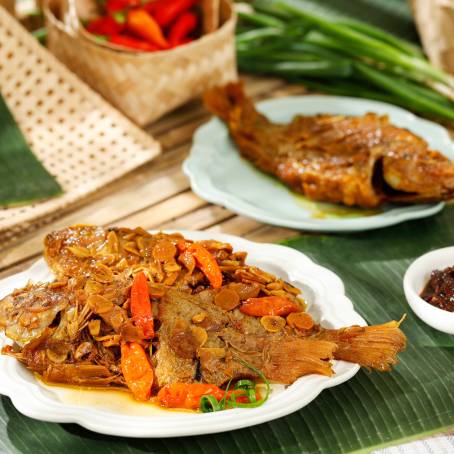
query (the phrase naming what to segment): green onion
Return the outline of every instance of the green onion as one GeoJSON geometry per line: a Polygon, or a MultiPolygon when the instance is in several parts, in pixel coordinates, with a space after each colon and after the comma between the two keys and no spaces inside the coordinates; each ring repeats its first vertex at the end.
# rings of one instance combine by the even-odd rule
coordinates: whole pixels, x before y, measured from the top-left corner
{"type": "Polygon", "coordinates": [[[417,107],[419,111],[441,116],[454,121],[454,108],[446,107],[427,97],[421,96],[421,92],[417,97],[412,92],[412,88],[415,89],[409,83],[394,77],[392,77],[382,72],[367,66],[359,62],[355,62],[354,64],[359,73],[375,85],[384,89],[410,102],[417,107]]]}
{"type": "Polygon", "coordinates": [[[265,28],[261,28],[253,30],[247,31],[236,36],[236,41],[237,45],[239,45],[253,41],[262,39],[267,38],[281,36],[283,35],[283,30],[279,28],[274,28],[269,27],[265,28]]]}
{"type": "Polygon", "coordinates": [[[346,61],[334,61],[327,60],[305,61],[296,61],[276,62],[260,60],[252,62],[239,59],[240,64],[243,68],[270,74],[278,75],[301,76],[311,77],[315,76],[322,77],[346,77],[352,74],[352,68],[350,63],[346,61]]]}
{"type": "Polygon", "coordinates": [[[239,18],[245,21],[255,25],[269,27],[273,27],[277,28],[282,27],[286,24],[281,20],[269,15],[258,13],[253,13],[239,12],[238,14],[239,18]]]}
{"type": "MultiPolygon", "coordinates": [[[[235,407],[244,408],[253,408],[258,407],[262,405],[268,400],[271,390],[270,384],[265,376],[262,371],[256,368],[252,365],[245,361],[241,358],[235,355],[235,360],[239,362],[244,366],[255,372],[266,385],[266,393],[264,397],[254,402],[246,403],[239,403],[235,401],[234,404],[235,407]]],[[[254,392],[255,394],[255,387],[254,392]]]]}
{"type": "Polygon", "coordinates": [[[373,26],[360,22],[346,19],[335,21],[328,20],[306,11],[301,2],[294,0],[255,0],[252,4],[253,10],[240,17],[242,22],[256,27],[237,35],[237,57],[239,68],[243,71],[276,75],[292,82],[307,83],[309,88],[324,89],[328,92],[377,99],[396,104],[423,114],[450,120],[454,120],[454,78],[434,67],[427,61],[418,47],[373,26]]]}
{"type": "Polygon", "coordinates": [[[213,395],[205,395],[201,397],[200,402],[200,410],[204,413],[214,412],[222,410],[222,409],[217,400],[213,395]]]}
{"type": "Polygon", "coordinates": [[[266,385],[266,395],[258,401],[256,397],[256,383],[250,380],[243,379],[238,381],[233,390],[242,391],[242,394],[234,393],[227,399],[228,392],[232,381],[232,379],[228,382],[223,397],[218,401],[212,394],[202,396],[200,400],[200,408],[201,412],[206,413],[224,410],[227,408],[253,408],[261,406],[268,399],[271,389],[270,385],[264,374],[258,369],[237,356],[234,359],[257,374],[266,385]],[[249,403],[239,403],[236,399],[244,396],[248,397],[249,403]]]}
{"type": "Polygon", "coordinates": [[[397,38],[391,34],[384,31],[379,28],[366,23],[350,19],[343,19],[336,22],[338,24],[355,30],[390,45],[403,52],[418,58],[424,59],[424,55],[420,47],[413,44],[403,39],[397,38]]]}
{"type": "Polygon", "coordinates": [[[304,10],[295,2],[287,0],[278,0],[276,6],[316,26],[331,36],[342,41],[346,44],[355,46],[358,51],[362,50],[362,53],[385,62],[393,64],[398,64],[410,70],[417,70],[431,78],[438,81],[447,82],[447,77],[445,73],[430,65],[424,60],[403,53],[388,44],[366,35],[348,27],[344,27],[339,24],[325,20],[304,10]]]}

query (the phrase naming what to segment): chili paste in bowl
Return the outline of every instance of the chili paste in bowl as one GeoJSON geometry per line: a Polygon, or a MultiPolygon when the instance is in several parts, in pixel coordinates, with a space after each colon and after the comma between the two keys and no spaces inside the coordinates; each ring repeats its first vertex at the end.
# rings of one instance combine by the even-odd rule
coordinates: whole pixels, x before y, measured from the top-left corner
{"type": "Polygon", "coordinates": [[[420,295],[425,301],[443,310],[454,312],[454,265],[441,270],[436,270],[432,271],[430,278],[420,295]]]}
{"type": "Polygon", "coordinates": [[[405,295],[410,307],[419,318],[431,327],[448,334],[454,335],[454,246],[433,250],[419,257],[410,265],[405,274],[403,284],[405,295]]]}

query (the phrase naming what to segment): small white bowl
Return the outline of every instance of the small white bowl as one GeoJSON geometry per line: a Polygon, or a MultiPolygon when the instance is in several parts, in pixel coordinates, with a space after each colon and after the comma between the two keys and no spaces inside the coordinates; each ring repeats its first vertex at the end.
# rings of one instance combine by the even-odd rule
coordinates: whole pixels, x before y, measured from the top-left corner
{"type": "Polygon", "coordinates": [[[440,331],[450,334],[454,334],[454,312],[450,312],[438,308],[428,303],[419,296],[428,281],[433,270],[441,270],[454,265],[454,246],[439,249],[429,252],[421,256],[412,263],[406,271],[403,282],[404,290],[407,301],[414,312],[419,318],[432,327],[440,331]]]}

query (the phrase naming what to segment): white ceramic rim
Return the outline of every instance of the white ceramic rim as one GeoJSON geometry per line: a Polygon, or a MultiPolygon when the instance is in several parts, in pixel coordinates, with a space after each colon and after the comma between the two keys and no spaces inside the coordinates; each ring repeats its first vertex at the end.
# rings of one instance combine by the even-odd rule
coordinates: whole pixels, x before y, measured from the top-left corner
{"type": "Polygon", "coordinates": [[[436,269],[442,269],[448,266],[454,266],[454,246],[433,250],[414,260],[407,270],[404,276],[403,285],[406,298],[413,311],[420,319],[433,328],[448,334],[454,335],[454,312],[449,312],[436,307],[428,303],[419,296],[425,285],[429,281],[430,273],[436,269]]]}
{"type": "MultiPolygon", "coordinates": [[[[13,358],[0,357],[0,393],[10,397],[14,406],[25,415],[39,420],[63,423],[76,423],[90,430],[109,435],[135,437],[174,437],[222,432],[251,426],[273,420],[291,413],[300,409],[315,399],[322,390],[342,383],[354,376],[359,369],[359,365],[342,361],[332,361],[337,373],[332,377],[313,375],[303,377],[260,407],[253,409],[234,409],[212,414],[194,414],[170,412],[168,417],[151,417],[128,416],[107,412],[94,408],[86,408],[62,403],[48,397],[37,380],[29,378],[31,374],[13,358]],[[27,381],[22,377],[27,374],[27,381]]],[[[207,232],[195,232],[179,231],[187,237],[198,240],[210,238],[232,244],[236,250],[246,250],[249,255],[249,262],[261,265],[272,272],[276,272],[290,282],[304,282],[306,287],[315,295],[311,308],[320,312],[322,321],[336,327],[352,325],[366,325],[365,320],[354,310],[352,302],[345,296],[344,286],[340,278],[327,268],[317,265],[305,255],[293,249],[281,245],[256,243],[230,235],[207,232]]],[[[42,258],[29,269],[0,282],[0,298],[13,288],[23,286],[31,276],[43,280],[49,275],[49,271],[42,258]]]]}
{"type": "MultiPolygon", "coordinates": [[[[444,206],[443,202],[439,203],[397,207],[379,214],[365,217],[341,219],[303,219],[299,220],[289,219],[265,210],[222,190],[215,186],[209,176],[208,169],[203,168],[208,161],[207,156],[213,152],[213,143],[206,143],[205,136],[216,137],[216,132],[227,128],[220,120],[213,118],[198,129],[194,135],[191,152],[183,164],[183,171],[189,177],[192,190],[199,196],[209,202],[223,206],[232,211],[250,218],[270,224],[296,229],[325,232],[355,232],[385,227],[393,225],[409,220],[422,218],[434,215],[442,210],[444,206]]],[[[386,113],[399,116],[399,121],[395,123],[402,127],[417,126],[429,133],[420,135],[426,140],[430,141],[429,135],[438,139],[443,145],[443,152],[447,153],[449,158],[454,159],[454,144],[445,128],[433,122],[423,119],[404,109],[384,102],[351,97],[320,95],[307,95],[303,96],[292,96],[264,101],[257,104],[257,109],[266,114],[272,109],[282,109],[289,104],[301,104],[300,112],[304,112],[304,104],[316,102],[344,103],[359,107],[363,106],[365,111],[376,112],[380,114],[386,113]]],[[[329,109],[323,109],[323,113],[329,113],[329,109]]]]}

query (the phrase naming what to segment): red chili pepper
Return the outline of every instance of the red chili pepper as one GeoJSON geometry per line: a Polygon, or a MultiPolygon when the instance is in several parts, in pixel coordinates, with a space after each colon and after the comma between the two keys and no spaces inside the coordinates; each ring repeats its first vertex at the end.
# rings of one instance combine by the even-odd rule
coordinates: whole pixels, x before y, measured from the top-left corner
{"type": "Polygon", "coordinates": [[[168,1],[167,4],[161,6],[154,11],[153,15],[156,21],[161,27],[165,27],[171,24],[179,15],[188,10],[199,0],[174,0],[172,1],[168,1]]]}
{"type": "Polygon", "coordinates": [[[115,35],[120,33],[124,29],[125,25],[116,21],[113,17],[109,16],[104,16],[106,17],[101,17],[93,20],[89,22],[86,28],[88,32],[95,34],[102,35],[115,35]]]}
{"type": "Polygon", "coordinates": [[[145,338],[152,338],[154,335],[154,329],[152,312],[147,279],[143,272],[139,272],[134,278],[131,289],[131,300],[130,305],[134,323],[142,328],[145,338]]]}
{"type": "Polygon", "coordinates": [[[141,1],[139,0],[107,0],[106,3],[105,7],[107,12],[110,13],[121,11],[125,10],[131,7],[136,7],[141,5],[141,1]]]}
{"type": "Polygon", "coordinates": [[[165,49],[170,46],[164,36],[160,27],[149,13],[142,8],[138,9],[129,10],[127,16],[127,28],[136,35],[151,43],[159,46],[160,48],[165,49]]]}
{"type": "Polygon", "coordinates": [[[146,3],[142,6],[147,12],[153,15],[156,11],[163,7],[168,5],[169,1],[170,0],[153,0],[146,3]]]}
{"type": "Polygon", "coordinates": [[[186,39],[191,32],[196,28],[197,24],[197,16],[191,12],[187,12],[180,15],[170,29],[168,37],[169,42],[172,47],[174,47],[182,43],[184,39],[186,39]]]}
{"type": "Polygon", "coordinates": [[[141,51],[146,51],[150,52],[160,50],[159,46],[157,46],[148,42],[124,35],[115,35],[108,37],[108,41],[113,44],[141,51]]]}

